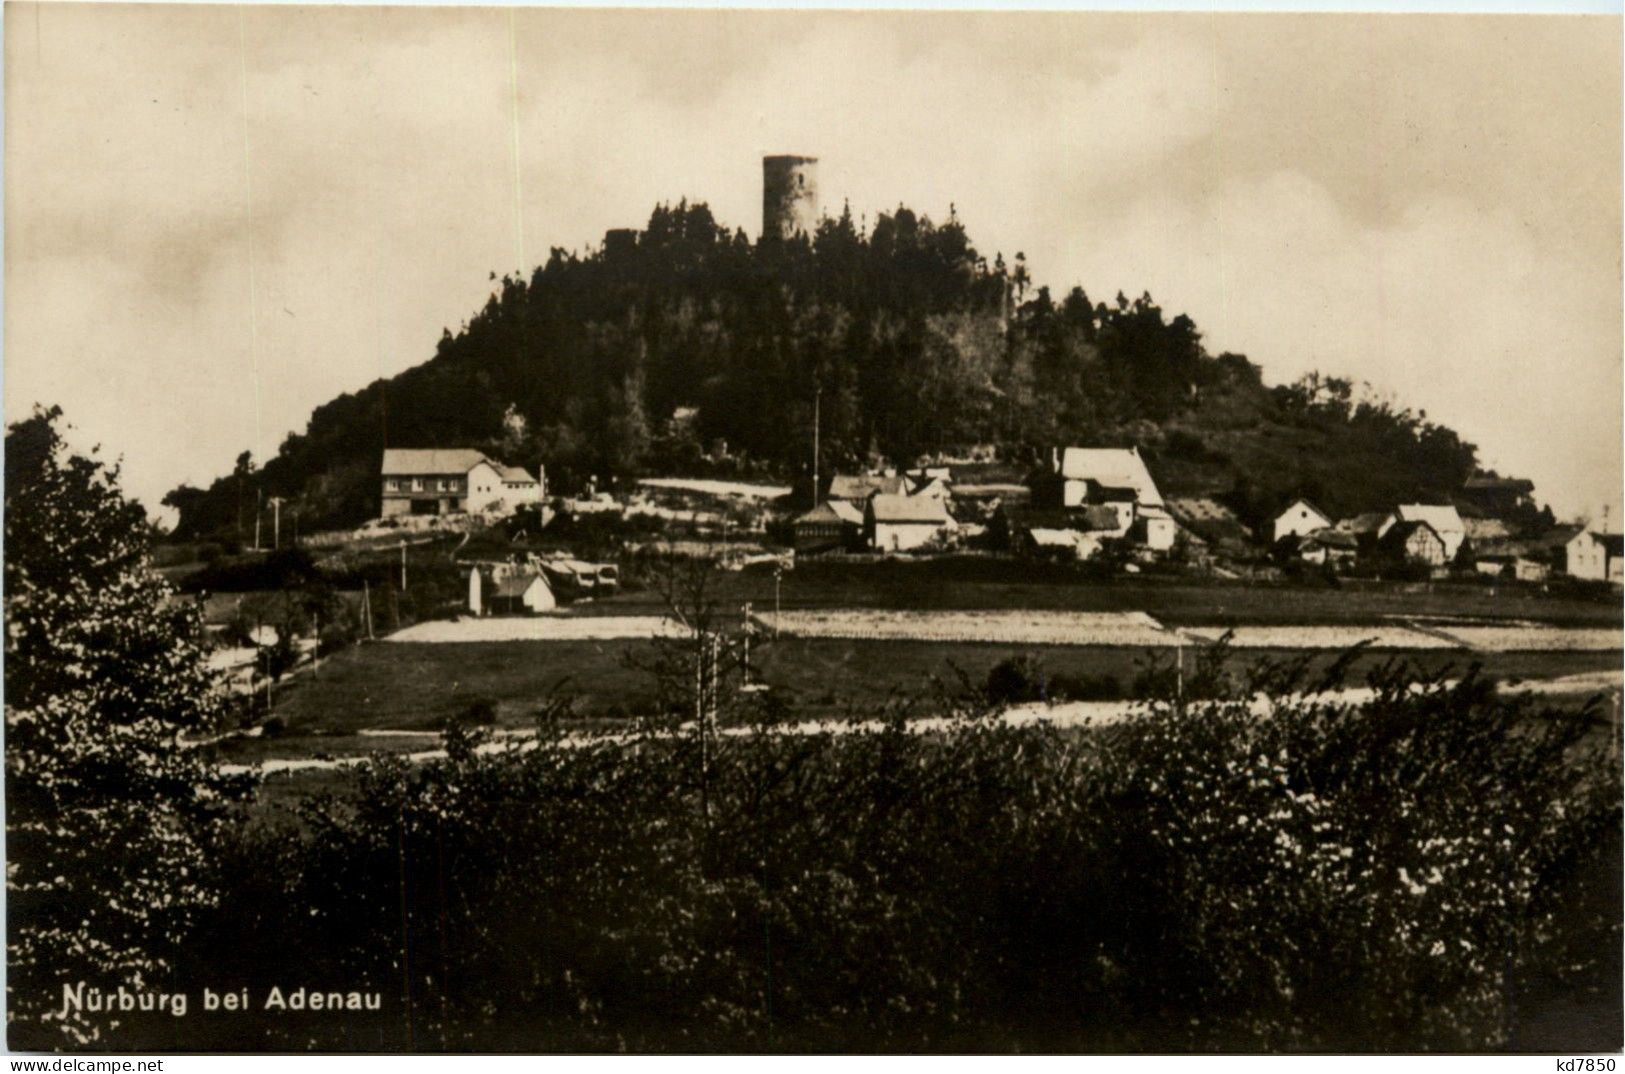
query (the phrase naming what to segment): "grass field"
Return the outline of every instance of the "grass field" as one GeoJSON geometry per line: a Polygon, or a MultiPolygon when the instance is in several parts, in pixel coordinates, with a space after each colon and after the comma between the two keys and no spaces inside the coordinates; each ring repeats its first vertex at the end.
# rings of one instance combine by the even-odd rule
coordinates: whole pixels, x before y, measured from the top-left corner
{"type": "MultiPolygon", "coordinates": [[[[863,608],[914,609],[1001,609],[1144,612],[1171,626],[1222,626],[1252,624],[1380,624],[1398,618],[1529,620],[1569,626],[1621,627],[1625,622],[1617,595],[1549,594],[1532,585],[1465,583],[1389,583],[1347,579],[1337,586],[1213,581],[1138,576],[1094,577],[1079,567],[986,557],[965,556],[876,562],[804,561],[782,575],[778,596],[783,609],[863,608]]],[[[736,608],[749,600],[759,616],[772,612],[776,584],[770,569],[717,573],[708,594],[722,607],[736,608]]],[[[663,610],[657,595],[647,590],[624,593],[596,603],[595,614],[647,614],[663,610]]]]}
{"type": "MultiPolygon", "coordinates": [[[[356,736],[363,728],[421,732],[427,737],[482,697],[495,701],[498,725],[527,727],[553,692],[574,698],[576,712],[583,720],[599,723],[654,710],[655,679],[644,669],[655,648],[650,642],[560,641],[445,644],[394,643],[362,646],[325,661],[318,676],[306,675],[284,687],[275,709],[285,729],[281,736],[235,739],[218,747],[222,760],[250,763],[268,758],[339,756],[425,748],[428,738],[356,736]]],[[[993,665],[1026,649],[1004,644],[784,638],[759,644],[753,658],[754,674],[805,718],[827,718],[903,700],[927,712],[939,690],[959,691],[960,673],[979,684],[993,665]]],[[[1488,674],[1500,679],[1544,678],[1620,667],[1618,653],[1498,653],[1417,652],[1402,657],[1425,671],[1464,670],[1476,659],[1488,674]]],[[[1137,648],[1062,648],[1042,649],[1045,672],[1095,680],[1110,676],[1129,697],[1136,677],[1149,667],[1154,655],[1137,648]]],[[[1236,668],[1248,667],[1257,660],[1298,656],[1289,650],[1252,650],[1234,657],[1236,668]]],[[[1356,681],[1395,653],[1365,653],[1351,671],[1356,681]]],[[[1337,654],[1314,653],[1312,667],[1324,666],[1337,654]]]]}

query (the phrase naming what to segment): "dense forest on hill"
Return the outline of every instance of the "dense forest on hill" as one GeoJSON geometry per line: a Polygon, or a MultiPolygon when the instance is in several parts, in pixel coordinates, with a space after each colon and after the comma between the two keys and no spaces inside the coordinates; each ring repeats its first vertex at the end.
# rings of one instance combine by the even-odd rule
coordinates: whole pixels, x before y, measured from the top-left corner
{"type": "Polygon", "coordinates": [[[985,259],[953,213],[942,225],[902,207],[861,229],[848,211],[823,222],[813,237],[755,242],[719,223],[704,203],[657,207],[636,239],[624,232],[584,255],[556,248],[529,279],[506,277],[460,332],[445,331],[431,360],[325,404],[261,468],[244,452],[233,471],[205,489],[177,487],[163,501],[180,511],[176,537],[241,538],[258,502],[279,495],[308,529],[358,522],[375,515],[382,447],[476,446],[513,465],[545,466],[551,487],[562,491],[646,472],[701,473],[718,469],[795,480],[810,471],[816,404],[822,474],[880,456],[898,463],[993,444],[1006,460],[1026,465],[1053,444],[1139,445],[1167,492],[1219,495],[1251,519],[1300,493],[1341,514],[1405,499],[1441,499],[1457,489],[1474,468],[1475,448],[1424,416],[1367,399],[1349,381],[1316,377],[1272,389],[1245,356],[1207,353],[1196,325],[1185,315],[1168,316],[1148,295],[1097,303],[1076,287],[1059,300],[1033,284],[1024,257],[985,259]]]}

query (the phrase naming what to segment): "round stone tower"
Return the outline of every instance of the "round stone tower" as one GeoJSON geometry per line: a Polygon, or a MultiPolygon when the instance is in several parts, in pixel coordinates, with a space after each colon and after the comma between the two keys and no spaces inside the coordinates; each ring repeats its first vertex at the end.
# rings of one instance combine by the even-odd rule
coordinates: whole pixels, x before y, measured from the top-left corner
{"type": "Polygon", "coordinates": [[[763,157],[763,215],[762,238],[792,239],[797,233],[814,234],[819,218],[819,207],[817,193],[817,158],[791,155],[775,155],[763,157]]]}

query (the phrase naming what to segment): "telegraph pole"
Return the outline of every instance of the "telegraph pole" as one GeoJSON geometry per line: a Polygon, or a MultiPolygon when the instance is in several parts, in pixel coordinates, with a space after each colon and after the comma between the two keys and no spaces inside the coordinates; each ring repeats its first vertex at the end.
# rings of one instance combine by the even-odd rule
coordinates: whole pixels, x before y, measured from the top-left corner
{"type": "Polygon", "coordinates": [[[783,565],[781,561],[774,567],[774,580],[775,584],[774,595],[774,637],[778,636],[780,628],[780,588],[783,571],[783,565]]]}
{"type": "Polygon", "coordinates": [[[273,548],[277,550],[280,546],[280,504],[284,502],[284,498],[280,496],[273,496],[269,499],[273,507],[274,516],[273,529],[273,548]]]}
{"type": "Polygon", "coordinates": [[[812,497],[810,506],[814,508],[820,503],[819,485],[820,425],[821,397],[821,385],[815,385],[815,399],[813,441],[812,472],[812,497]]]}

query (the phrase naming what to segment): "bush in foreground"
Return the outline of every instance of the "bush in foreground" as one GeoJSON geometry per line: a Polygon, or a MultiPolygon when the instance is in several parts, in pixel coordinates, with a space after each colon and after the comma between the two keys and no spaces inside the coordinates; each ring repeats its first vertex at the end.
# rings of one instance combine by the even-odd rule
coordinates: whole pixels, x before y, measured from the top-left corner
{"type": "Polygon", "coordinates": [[[549,741],[530,751],[479,755],[461,738],[450,762],[418,766],[379,760],[364,770],[357,799],[309,807],[307,832],[242,839],[221,853],[235,890],[198,942],[216,970],[263,988],[291,964],[310,982],[383,992],[377,1016],[266,1023],[261,1040],[281,1046],[552,1050],[1479,1050],[1511,1046],[1530,982],[1571,990],[1616,970],[1618,900],[1585,911],[1576,894],[1604,878],[1620,815],[1615,770],[1583,741],[1591,713],[1538,712],[1472,677],[1452,686],[1381,675],[1369,701],[1352,707],[1278,680],[1267,706],[1205,671],[1185,685],[1201,701],[1153,703],[1128,723],[1091,732],[1011,727],[965,712],[945,734],[917,735],[898,720],[848,734],[778,735],[767,727],[726,740],[652,735],[632,745],[549,741]]]}

